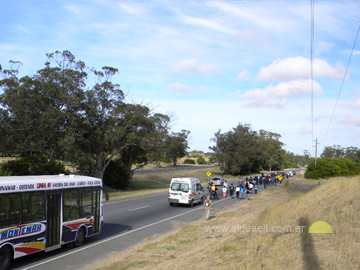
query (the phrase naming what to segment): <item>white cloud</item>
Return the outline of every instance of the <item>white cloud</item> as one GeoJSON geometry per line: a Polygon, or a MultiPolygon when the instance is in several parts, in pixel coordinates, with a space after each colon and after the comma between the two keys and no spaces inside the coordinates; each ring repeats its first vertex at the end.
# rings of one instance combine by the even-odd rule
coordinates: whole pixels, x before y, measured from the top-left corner
{"type": "Polygon", "coordinates": [[[208,91],[207,87],[203,86],[195,87],[185,85],[179,82],[175,82],[175,83],[169,85],[168,88],[170,90],[174,92],[181,93],[189,93],[191,92],[204,93],[208,91]]]}
{"type": "MultiPolygon", "coordinates": [[[[239,96],[244,100],[245,105],[250,107],[253,106],[278,107],[279,108],[285,106],[289,97],[293,97],[298,96],[309,94],[311,93],[311,80],[296,80],[298,81],[283,82],[278,84],[274,86],[270,85],[262,89],[259,88],[246,91],[245,93],[239,96]]],[[[318,95],[322,94],[322,88],[318,82],[314,81],[314,95],[318,95]]]]}
{"type": "MultiPolygon", "coordinates": [[[[293,29],[296,25],[295,19],[283,16],[277,16],[273,14],[279,11],[277,7],[270,8],[263,5],[259,7],[252,5],[252,6],[244,4],[245,5],[236,5],[227,3],[224,1],[207,1],[207,5],[211,7],[216,8],[222,11],[227,14],[229,14],[243,21],[242,24],[249,23],[256,27],[259,27],[266,30],[275,31],[283,31],[287,28],[293,29]]],[[[297,14],[291,14],[294,16],[297,14]]]]}
{"type": "Polygon", "coordinates": [[[257,32],[253,30],[246,30],[239,32],[238,36],[241,41],[254,42],[258,41],[264,38],[264,37],[257,32]]]}
{"type": "Polygon", "coordinates": [[[357,100],[356,98],[355,105],[356,107],[360,108],[360,98],[358,98],[357,100]]]}
{"type": "Polygon", "coordinates": [[[138,15],[142,13],[143,13],[143,9],[138,6],[134,5],[135,4],[130,4],[126,2],[119,2],[117,5],[124,11],[130,14],[134,15],[138,15]]]}
{"type": "Polygon", "coordinates": [[[181,14],[181,16],[183,20],[185,23],[197,26],[205,27],[206,28],[220,32],[225,34],[232,35],[236,35],[237,33],[238,32],[233,29],[232,29],[229,27],[225,26],[219,22],[212,20],[196,17],[189,16],[187,15],[181,14]]]}
{"type": "Polygon", "coordinates": [[[242,70],[244,71],[239,72],[237,76],[237,79],[240,80],[248,80],[249,78],[249,72],[246,70],[242,70]]]}
{"type": "Polygon", "coordinates": [[[330,43],[323,41],[321,41],[317,43],[315,47],[315,55],[318,55],[325,52],[328,52],[333,48],[334,44],[335,43],[330,43]]]}
{"type": "Polygon", "coordinates": [[[207,76],[214,72],[215,72],[219,69],[216,66],[212,65],[201,65],[199,64],[197,59],[185,59],[175,64],[173,68],[175,72],[184,72],[195,73],[207,76]]]}
{"type": "Polygon", "coordinates": [[[312,129],[306,126],[304,126],[299,130],[299,134],[301,135],[305,135],[310,134],[312,133],[312,129]]]}
{"type": "MultiPolygon", "coordinates": [[[[291,57],[283,59],[276,59],[267,67],[261,67],[259,73],[257,74],[257,78],[264,81],[281,81],[295,79],[305,79],[310,78],[310,73],[311,63],[309,59],[301,56],[296,57],[291,57]]],[[[329,78],[342,79],[344,73],[344,69],[342,66],[338,66],[334,67],[327,63],[327,61],[318,58],[313,60],[313,65],[314,77],[325,77],[329,78]]]]}

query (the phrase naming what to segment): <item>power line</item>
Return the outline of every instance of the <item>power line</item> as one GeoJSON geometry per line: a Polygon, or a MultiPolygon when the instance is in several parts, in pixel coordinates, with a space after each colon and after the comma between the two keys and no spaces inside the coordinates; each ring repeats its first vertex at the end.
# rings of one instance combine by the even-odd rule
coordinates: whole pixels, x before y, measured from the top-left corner
{"type": "Polygon", "coordinates": [[[350,64],[354,49],[356,44],[360,29],[360,23],[359,25],[355,39],[353,45],[350,56],[349,57],[345,72],[343,77],[341,85],[336,101],[332,114],[329,124],[326,131],[325,138],[327,138],[327,135],[331,124],[333,120],[334,115],[337,107],[338,101],[340,97],[341,93],[344,83],[348,70],[350,64]]]}
{"type": "Polygon", "coordinates": [[[314,99],[313,80],[313,61],[314,41],[314,0],[310,0],[311,10],[311,39],[310,37],[311,45],[310,61],[311,63],[310,71],[311,79],[311,127],[312,139],[312,143],[314,140],[314,99]]]}

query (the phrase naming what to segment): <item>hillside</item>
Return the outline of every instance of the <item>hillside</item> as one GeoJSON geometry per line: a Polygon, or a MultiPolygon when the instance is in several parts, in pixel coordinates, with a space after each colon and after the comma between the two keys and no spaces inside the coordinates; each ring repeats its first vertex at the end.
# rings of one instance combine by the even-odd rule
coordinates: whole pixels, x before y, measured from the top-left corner
{"type": "Polygon", "coordinates": [[[249,201],[238,204],[225,211],[209,221],[200,221],[186,226],[155,241],[140,245],[126,252],[112,255],[99,265],[93,265],[92,269],[162,269],[172,268],[179,269],[282,269],[357,269],[360,264],[360,257],[358,253],[360,246],[360,198],[359,194],[360,182],[360,177],[348,178],[336,178],[318,186],[319,181],[309,180],[304,180],[301,176],[291,180],[288,185],[269,189],[263,192],[249,201]],[[309,225],[317,221],[324,221],[330,224],[333,230],[333,234],[308,234],[309,225]],[[269,229],[274,228],[280,232],[261,232],[258,226],[269,229]],[[245,232],[246,228],[254,228],[244,226],[257,226],[257,232],[245,232]],[[305,225],[304,232],[295,231],[305,225]],[[291,228],[294,232],[285,231],[291,228]]]}

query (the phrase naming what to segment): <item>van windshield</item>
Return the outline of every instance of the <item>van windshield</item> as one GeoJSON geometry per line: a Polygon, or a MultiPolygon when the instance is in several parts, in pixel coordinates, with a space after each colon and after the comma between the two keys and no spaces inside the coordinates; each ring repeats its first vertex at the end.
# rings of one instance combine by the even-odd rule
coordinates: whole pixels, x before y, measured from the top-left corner
{"type": "Polygon", "coordinates": [[[184,183],[172,183],[171,188],[171,190],[177,191],[188,192],[189,190],[189,185],[184,183]]]}

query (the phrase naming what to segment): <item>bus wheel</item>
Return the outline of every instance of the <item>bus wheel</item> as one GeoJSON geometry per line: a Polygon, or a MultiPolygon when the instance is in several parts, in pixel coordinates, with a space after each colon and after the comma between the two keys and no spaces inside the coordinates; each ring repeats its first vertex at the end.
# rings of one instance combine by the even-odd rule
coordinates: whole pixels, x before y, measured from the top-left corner
{"type": "Polygon", "coordinates": [[[79,247],[83,245],[85,238],[85,230],[86,229],[83,228],[79,229],[79,230],[77,234],[76,240],[74,242],[74,247],[79,247]]]}
{"type": "Polygon", "coordinates": [[[5,247],[0,248],[0,270],[5,270],[9,267],[11,260],[11,252],[9,248],[5,246],[5,247]]]}

